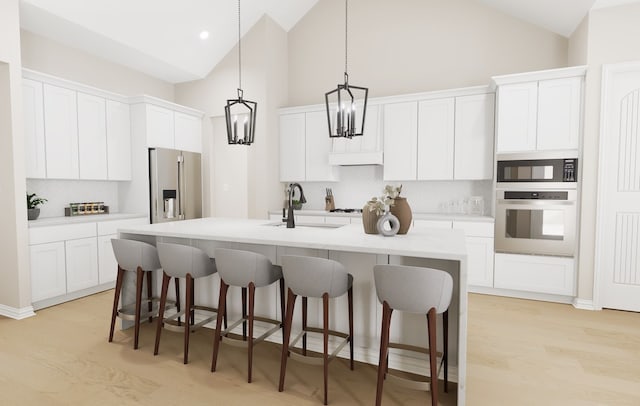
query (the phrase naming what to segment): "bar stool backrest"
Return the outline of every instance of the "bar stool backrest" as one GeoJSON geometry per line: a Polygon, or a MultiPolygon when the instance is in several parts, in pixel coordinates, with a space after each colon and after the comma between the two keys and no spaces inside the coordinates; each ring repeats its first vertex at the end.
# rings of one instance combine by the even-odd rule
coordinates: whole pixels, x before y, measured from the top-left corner
{"type": "Polygon", "coordinates": [[[395,265],[375,265],[374,270],[375,285],[378,298],[381,303],[386,301],[391,308],[406,312],[426,314],[431,308],[435,308],[438,314],[442,313],[448,309],[451,301],[453,289],[453,280],[450,274],[443,271],[429,268],[395,265]]]}
{"type": "Polygon", "coordinates": [[[132,240],[113,238],[111,241],[116,260],[119,266],[126,271],[136,271],[139,265],[143,270],[148,271],[156,270],[161,268],[157,249],[152,245],[144,242],[132,240]]]}
{"type": "Polygon", "coordinates": [[[168,276],[180,278],[185,278],[188,273],[194,278],[203,277],[213,274],[217,271],[215,264],[204,251],[198,248],[185,245],[165,243],[158,243],[157,245],[160,262],[164,271],[168,276]]]}
{"type": "Polygon", "coordinates": [[[216,265],[220,276],[228,285],[233,286],[247,287],[251,281],[257,287],[267,286],[282,277],[282,273],[279,267],[274,267],[269,259],[265,256],[261,254],[248,251],[220,248],[215,248],[215,254],[216,265]]]}
{"type": "Polygon", "coordinates": [[[341,296],[347,292],[351,283],[351,279],[344,266],[340,263],[336,261],[328,259],[313,257],[288,255],[282,257],[282,269],[285,281],[291,290],[297,295],[305,297],[322,297],[323,293],[328,293],[330,297],[336,297],[341,296]]]}

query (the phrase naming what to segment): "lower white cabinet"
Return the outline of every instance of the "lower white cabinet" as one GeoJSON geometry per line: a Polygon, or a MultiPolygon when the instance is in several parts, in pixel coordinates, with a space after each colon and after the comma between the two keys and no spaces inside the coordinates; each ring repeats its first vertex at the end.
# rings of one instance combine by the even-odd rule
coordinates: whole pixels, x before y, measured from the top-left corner
{"type": "Polygon", "coordinates": [[[30,245],[32,302],[35,302],[52,297],[66,294],[65,246],[63,241],[58,242],[30,245]]]}
{"type": "Polygon", "coordinates": [[[65,241],[66,259],[67,293],[84,289],[98,285],[98,261],[97,242],[95,237],[74,240],[65,241]]]}
{"type": "Polygon", "coordinates": [[[575,294],[575,264],[573,258],[545,256],[525,255],[495,253],[495,272],[494,287],[497,288],[526,291],[530,292],[572,296],[575,294]]]}
{"type": "Polygon", "coordinates": [[[110,234],[112,235],[98,236],[98,282],[101,284],[115,282],[117,275],[117,267],[118,265],[113,250],[111,242],[111,238],[117,238],[117,234],[110,234]]]}
{"type": "Polygon", "coordinates": [[[493,287],[494,279],[494,239],[485,237],[473,237],[467,236],[465,238],[468,260],[468,265],[467,284],[473,286],[493,287]]]}

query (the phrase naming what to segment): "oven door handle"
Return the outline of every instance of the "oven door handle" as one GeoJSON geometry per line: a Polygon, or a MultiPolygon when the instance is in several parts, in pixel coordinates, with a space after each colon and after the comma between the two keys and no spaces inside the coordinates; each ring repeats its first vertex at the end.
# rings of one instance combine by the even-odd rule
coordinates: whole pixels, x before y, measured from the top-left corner
{"type": "Polygon", "coordinates": [[[568,206],[575,205],[576,201],[564,200],[539,200],[517,199],[497,199],[498,204],[507,205],[531,205],[540,206],[544,205],[551,206],[559,205],[568,206]]]}

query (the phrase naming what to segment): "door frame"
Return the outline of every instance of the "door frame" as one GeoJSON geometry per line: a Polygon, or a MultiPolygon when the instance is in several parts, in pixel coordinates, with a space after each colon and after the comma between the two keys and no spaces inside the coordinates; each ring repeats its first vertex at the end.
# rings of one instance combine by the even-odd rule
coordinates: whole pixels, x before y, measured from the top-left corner
{"type": "Polygon", "coordinates": [[[602,163],[604,158],[604,133],[608,124],[609,118],[605,111],[606,104],[610,91],[609,86],[612,79],[616,74],[625,72],[634,71],[640,72],[640,61],[635,61],[631,62],[626,62],[602,65],[601,99],[598,162],[598,170],[597,205],[596,214],[594,272],[593,279],[593,308],[596,310],[602,310],[601,296],[602,268],[607,265],[603,263],[603,248],[607,241],[604,231],[603,222],[604,216],[607,211],[606,206],[607,199],[601,186],[606,180],[602,163]]]}

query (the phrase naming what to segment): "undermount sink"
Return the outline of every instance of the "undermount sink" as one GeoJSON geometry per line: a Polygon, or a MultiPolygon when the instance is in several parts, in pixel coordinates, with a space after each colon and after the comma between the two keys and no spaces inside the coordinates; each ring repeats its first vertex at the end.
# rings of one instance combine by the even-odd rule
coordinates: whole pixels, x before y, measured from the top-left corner
{"type": "MultiPolygon", "coordinates": [[[[301,227],[318,228],[338,228],[344,226],[344,224],[321,223],[296,223],[295,228],[301,227]]],[[[277,227],[286,227],[286,222],[275,222],[273,223],[269,223],[263,224],[264,226],[277,227]]]]}

